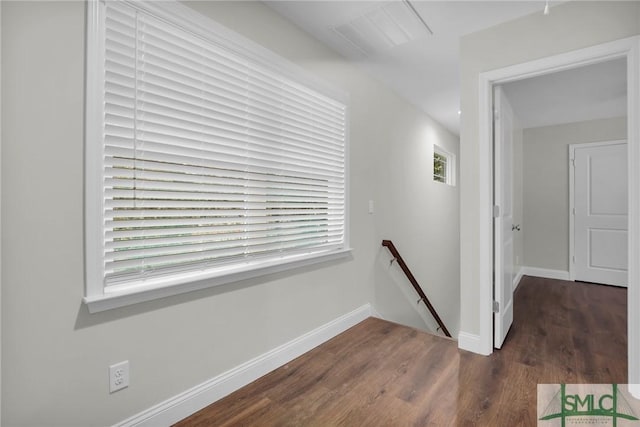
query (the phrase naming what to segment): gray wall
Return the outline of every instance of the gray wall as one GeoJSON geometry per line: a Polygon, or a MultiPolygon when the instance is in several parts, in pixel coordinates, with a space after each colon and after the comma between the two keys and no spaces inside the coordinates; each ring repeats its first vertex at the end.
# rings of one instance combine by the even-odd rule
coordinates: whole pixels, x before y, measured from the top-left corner
{"type": "Polygon", "coordinates": [[[480,73],[557,54],[632,36],[640,32],[640,2],[615,2],[596,1],[592,2],[567,2],[553,7],[549,16],[538,13],[465,36],[461,40],[461,109],[463,113],[461,128],[460,180],[461,198],[460,208],[461,272],[461,330],[472,335],[479,335],[480,315],[479,297],[480,293],[480,230],[477,218],[484,207],[479,204],[479,163],[478,136],[479,126],[478,113],[479,97],[478,82],[480,73]]]}
{"type": "Polygon", "coordinates": [[[430,160],[423,155],[434,142],[456,152],[458,140],[411,106],[258,2],[194,2],[191,6],[345,90],[351,94],[350,191],[351,259],[190,293],[91,315],[83,304],[83,144],[85,3],[81,2],[2,2],[2,9],[2,243],[2,424],[8,426],[80,426],[113,424],[192,387],[376,299],[376,286],[387,279],[376,279],[381,236],[398,239],[401,250],[427,289],[432,282],[444,288],[434,293],[444,318],[455,320],[460,316],[457,295],[458,266],[457,189],[433,186],[429,180],[430,160]],[[107,365],[129,359],[132,379],[128,389],[109,395],[107,365]],[[376,215],[367,214],[368,199],[376,201],[376,215]]]}
{"type": "Polygon", "coordinates": [[[527,129],[524,130],[523,172],[524,216],[523,232],[524,236],[524,266],[564,271],[569,272],[569,145],[573,144],[626,139],[627,131],[627,117],[614,118],[527,129]]]}

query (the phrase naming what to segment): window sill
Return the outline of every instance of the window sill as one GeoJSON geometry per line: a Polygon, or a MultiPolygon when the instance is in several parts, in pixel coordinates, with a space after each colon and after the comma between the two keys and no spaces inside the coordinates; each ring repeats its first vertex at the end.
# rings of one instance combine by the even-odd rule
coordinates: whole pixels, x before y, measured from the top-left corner
{"type": "Polygon", "coordinates": [[[83,301],[87,306],[90,313],[95,313],[144,302],[189,292],[271,274],[306,266],[344,258],[350,255],[352,249],[341,249],[325,253],[302,256],[269,262],[263,265],[249,269],[234,271],[226,274],[213,277],[208,277],[206,273],[195,274],[189,279],[182,278],[178,283],[170,283],[163,286],[142,285],[132,289],[108,292],[104,294],[84,297],[83,301]]]}

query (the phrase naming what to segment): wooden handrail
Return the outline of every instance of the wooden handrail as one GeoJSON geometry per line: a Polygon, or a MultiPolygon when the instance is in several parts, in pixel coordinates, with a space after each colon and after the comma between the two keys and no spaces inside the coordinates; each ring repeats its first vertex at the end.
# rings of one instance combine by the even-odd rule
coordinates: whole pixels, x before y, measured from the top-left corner
{"type": "Polygon", "coordinates": [[[388,248],[388,249],[394,257],[398,264],[409,280],[413,287],[427,307],[429,311],[438,324],[443,333],[448,337],[451,337],[451,335],[433,306],[430,302],[426,295],[396,248],[392,241],[388,240],[383,240],[382,245],[388,248]]]}

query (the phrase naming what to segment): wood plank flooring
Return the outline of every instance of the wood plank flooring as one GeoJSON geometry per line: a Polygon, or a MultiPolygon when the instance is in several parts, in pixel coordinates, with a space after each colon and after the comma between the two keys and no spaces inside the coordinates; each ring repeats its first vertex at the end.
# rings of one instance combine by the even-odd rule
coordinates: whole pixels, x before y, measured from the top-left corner
{"type": "Polygon", "coordinates": [[[626,289],[606,286],[529,277],[525,276],[516,291],[514,323],[502,349],[486,357],[459,350],[455,341],[433,336],[407,327],[373,318],[368,319],[313,350],[177,424],[181,427],[214,426],[475,426],[505,427],[536,425],[536,388],[538,383],[627,383],[626,289]]]}

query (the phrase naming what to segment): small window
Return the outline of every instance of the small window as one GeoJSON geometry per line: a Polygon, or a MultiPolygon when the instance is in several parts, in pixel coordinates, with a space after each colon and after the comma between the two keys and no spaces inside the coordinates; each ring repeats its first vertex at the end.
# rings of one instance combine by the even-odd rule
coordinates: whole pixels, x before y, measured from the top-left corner
{"type": "Polygon", "coordinates": [[[444,183],[450,185],[455,185],[454,179],[455,175],[455,155],[446,151],[439,147],[434,145],[433,162],[433,181],[444,183]]]}
{"type": "Polygon", "coordinates": [[[344,94],[327,87],[266,50],[234,34],[177,2],[118,2],[90,1],[87,51],[86,236],[87,281],[85,302],[95,311],[269,273],[337,257],[347,252],[346,176],[347,108],[344,94]]]}
{"type": "Polygon", "coordinates": [[[447,182],[447,157],[439,153],[434,152],[434,173],[433,177],[434,181],[445,183],[447,182]]]}

